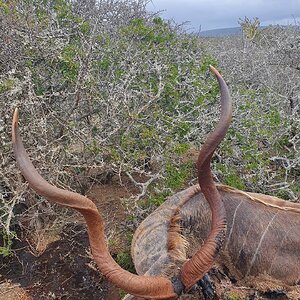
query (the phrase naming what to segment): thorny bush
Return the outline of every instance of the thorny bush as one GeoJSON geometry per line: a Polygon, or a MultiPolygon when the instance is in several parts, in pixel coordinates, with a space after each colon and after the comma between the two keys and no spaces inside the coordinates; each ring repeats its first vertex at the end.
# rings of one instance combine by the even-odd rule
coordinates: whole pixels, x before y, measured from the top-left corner
{"type": "Polygon", "coordinates": [[[228,38],[208,39],[206,45],[211,54],[218,60],[220,68],[223,72],[230,87],[234,105],[234,117],[229,134],[230,138],[222,145],[219,154],[222,160],[216,163],[217,174],[222,174],[221,181],[239,188],[274,195],[288,200],[299,201],[300,195],[300,104],[300,26],[285,27],[275,26],[260,28],[257,17],[252,21],[246,18],[240,22],[243,32],[241,36],[228,38]]]}
{"type": "Polygon", "coordinates": [[[86,193],[93,182],[106,182],[116,175],[121,179],[126,176],[141,190],[136,200],[150,194],[150,204],[160,204],[166,195],[192,181],[193,160],[206,134],[211,131],[217,119],[219,110],[218,87],[215,79],[208,71],[208,64],[216,65],[215,55],[226,80],[229,81],[235,103],[235,116],[230,135],[215,156],[214,169],[218,179],[229,185],[254,191],[271,192],[295,200],[300,193],[295,181],[298,173],[299,153],[299,71],[291,60],[299,61],[299,42],[295,36],[284,30],[267,29],[250,41],[246,37],[224,40],[204,40],[186,33],[181,26],[162,20],[158,15],[146,12],[147,1],[82,1],[56,0],[52,1],[0,0],[0,32],[2,42],[0,46],[0,138],[1,169],[0,174],[0,224],[7,232],[17,221],[14,216],[25,209],[29,227],[42,228],[54,216],[53,207],[46,203],[33,201],[37,196],[32,193],[19,175],[13,158],[10,139],[10,123],[13,109],[19,106],[23,140],[31,158],[46,179],[58,186],[86,193]]]}
{"type": "Polygon", "coordinates": [[[0,86],[1,100],[1,162],[0,185],[2,197],[0,223],[7,230],[15,222],[14,214],[28,208],[29,226],[41,227],[54,215],[53,208],[44,202],[33,201],[37,196],[31,193],[18,173],[12,154],[10,139],[10,127],[12,111],[16,107],[20,108],[21,127],[23,139],[33,162],[46,179],[58,186],[86,193],[92,182],[107,182],[113,175],[126,176],[141,190],[138,199],[145,195],[151,182],[158,184],[156,188],[160,193],[164,182],[177,171],[176,182],[171,181],[166,193],[170,193],[170,189],[182,186],[190,173],[185,169],[193,167],[189,159],[184,162],[184,171],[180,169],[183,154],[189,150],[191,143],[200,143],[212,122],[205,127],[202,116],[208,114],[218,92],[218,87],[207,66],[216,63],[203,49],[198,39],[187,34],[178,25],[166,22],[155,14],[147,13],[145,8],[147,1],[71,1],[62,0],[47,1],[0,1],[1,15],[1,39],[6,42],[0,44],[1,54],[0,86]],[[40,216],[38,222],[34,215],[40,216]]]}

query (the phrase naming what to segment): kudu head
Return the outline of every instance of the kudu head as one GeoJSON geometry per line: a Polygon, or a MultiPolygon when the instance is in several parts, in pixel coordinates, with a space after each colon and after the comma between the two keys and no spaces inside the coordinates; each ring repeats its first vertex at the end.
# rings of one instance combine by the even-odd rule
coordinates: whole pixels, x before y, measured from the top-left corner
{"type": "Polygon", "coordinates": [[[114,261],[109,252],[105,241],[104,230],[104,222],[94,203],[86,197],[76,193],[58,188],[50,184],[42,178],[31,162],[24,147],[18,131],[18,109],[15,110],[12,123],[12,139],[15,158],[22,174],[28,182],[31,188],[38,194],[51,201],[67,207],[75,209],[83,215],[87,224],[89,240],[91,249],[94,259],[103,275],[114,284],[118,287],[131,294],[141,298],[150,299],[175,299],[184,291],[189,291],[194,284],[208,272],[220,250],[223,241],[225,236],[226,226],[226,221],[225,210],[220,195],[217,190],[213,180],[210,168],[210,164],[213,153],[226,134],[231,118],[231,101],[227,86],[219,72],[212,66],[211,71],[215,74],[219,83],[221,92],[221,116],[216,128],[207,139],[200,152],[197,164],[199,183],[212,212],[212,217],[211,230],[204,244],[195,254],[192,258],[185,263],[175,277],[169,278],[162,276],[153,277],[151,276],[139,276],[131,273],[123,269],[114,261]]]}

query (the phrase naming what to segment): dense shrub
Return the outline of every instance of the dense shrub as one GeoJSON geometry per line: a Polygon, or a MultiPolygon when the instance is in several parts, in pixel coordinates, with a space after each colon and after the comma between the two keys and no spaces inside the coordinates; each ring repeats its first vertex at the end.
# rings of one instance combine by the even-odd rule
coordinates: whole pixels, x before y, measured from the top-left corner
{"type": "MultiPolygon", "coordinates": [[[[204,40],[185,33],[180,26],[161,19],[158,15],[147,13],[145,7],[148,1],[82,1],[54,0],[50,1],[0,0],[0,33],[2,42],[0,46],[0,152],[1,158],[0,189],[1,193],[0,224],[8,231],[16,213],[26,208],[28,219],[47,213],[47,218],[51,218],[53,207],[41,202],[31,210],[37,196],[31,193],[17,171],[11,150],[10,133],[11,116],[14,108],[19,106],[23,140],[34,163],[46,179],[59,186],[85,193],[93,182],[107,182],[112,176],[127,177],[141,190],[136,200],[150,194],[149,200],[139,202],[142,208],[160,204],[166,196],[192,181],[196,153],[207,133],[211,131],[218,117],[219,107],[217,82],[207,69],[209,64],[218,64],[230,86],[235,104],[235,116],[228,136],[214,158],[213,165],[217,180],[238,188],[275,194],[295,201],[300,193],[297,178],[299,171],[299,44],[298,31],[269,28],[258,33],[256,24],[240,38],[204,40]]],[[[28,226],[44,226],[37,222],[29,222],[28,226]]]]}
{"type": "MultiPolygon", "coordinates": [[[[106,181],[115,174],[128,176],[140,189],[139,199],[146,194],[149,183],[157,182],[156,193],[167,194],[183,185],[192,175],[190,159],[185,160],[182,167],[182,158],[194,142],[199,144],[212,125],[211,120],[204,120],[204,115],[209,115],[211,106],[216,106],[217,85],[207,66],[216,62],[205,53],[198,38],[187,35],[179,26],[164,21],[156,15],[147,13],[145,9],[146,1],[97,1],[69,1],[65,0],[45,1],[1,1],[1,38],[7,42],[0,45],[1,139],[1,163],[0,184],[2,191],[1,222],[8,230],[15,205],[21,201],[30,208],[34,202],[30,200],[33,196],[19,175],[11,153],[10,130],[11,114],[17,105],[20,109],[20,118],[23,140],[31,158],[44,177],[56,185],[77,190],[85,194],[92,180],[106,181]],[[139,175],[143,176],[142,182],[139,175]]],[[[40,204],[34,210],[40,214],[50,207],[40,204]]]]}
{"type": "Polygon", "coordinates": [[[233,185],[234,180],[238,187],[243,187],[249,190],[276,195],[282,198],[297,201],[300,197],[300,163],[300,77],[300,28],[296,26],[287,27],[271,26],[260,30],[258,20],[245,18],[241,23],[243,31],[243,35],[239,37],[212,39],[207,39],[206,44],[209,50],[218,61],[227,81],[230,86],[234,104],[234,117],[230,132],[230,140],[222,146],[223,159],[222,163],[215,166],[223,176],[223,182],[233,185]],[[232,154],[225,158],[228,154],[232,154]]]}

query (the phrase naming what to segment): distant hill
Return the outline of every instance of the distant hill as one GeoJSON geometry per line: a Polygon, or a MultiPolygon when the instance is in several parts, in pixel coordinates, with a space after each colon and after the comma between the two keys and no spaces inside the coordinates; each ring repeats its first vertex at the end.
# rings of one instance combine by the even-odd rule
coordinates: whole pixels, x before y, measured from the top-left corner
{"type": "MultiPolygon", "coordinates": [[[[242,32],[241,27],[233,27],[229,28],[225,28],[217,29],[202,31],[200,32],[200,36],[203,37],[217,37],[236,36],[241,35],[242,32]]],[[[299,30],[300,26],[296,25],[268,25],[270,26],[277,27],[284,29],[292,29],[299,30]]],[[[269,26],[267,26],[261,26],[258,28],[263,29],[265,28],[269,26]]]]}
{"type": "Polygon", "coordinates": [[[215,29],[211,30],[203,31],[200,32],[200,36],[205,37],[218,37],[233,36],[240,35],[241,33],[241,27],[234,27],[230,28],[215,29]]]}

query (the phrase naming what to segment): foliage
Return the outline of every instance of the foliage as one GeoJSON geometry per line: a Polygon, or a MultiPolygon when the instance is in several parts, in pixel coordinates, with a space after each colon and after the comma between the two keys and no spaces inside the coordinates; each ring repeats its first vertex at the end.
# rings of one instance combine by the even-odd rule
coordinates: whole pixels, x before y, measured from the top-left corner
{"type": "MultiPolygon", "coordinates": [[[[84,193],[94,180],[105,175],[128,176],[141,192],[137,197],[143,209],[161,204],[167,196],[191,182],[195,169],[194,161],[187,153],[192,149],[198,149],[215,124],[219,115],[218,84],[208,70],[208,64],[219,65],[230,86],[235,105],[235,116],[229,134],[214,158],[213,165],[214,171],[220,181],[239,188],[260,192],[277,194],[285,198],[296,200],[299,194],[297,179],[299,175],[299,38],[298,29],[289,31],[273,28],[258,31],[259,21],[246,19],[241,25],[247,29],[247,35],[240,38],[203,40],[187,33],[179,26],[147,12],[145,0],[131,1],[80,1],[56,0],[50,1],[0,0],[0,34],[1,38],[0,53],[0,154],[1,158],[0,187],[1,196],[0,225],[7,230],[18,220],[14,216],[20,203],[26,207],[28,218],[34,218],[35,212],[54,209],[41,201],[35,209],[31,210],[36,195],[32,194],[19,175],[11,152],[10,131],[11,113],[17,105],[20,109],[20,120],[23,139],[33,161],[44,177],[56,185],[84,193]],[[135,178],[144,178],[139,183],[135,178]]],[[[126,260],[125,254],[119,261],[126,260]]]]}
{"type": "Polygon", "coordinates": [[[118,253],[116,258],[116,262],[124,269],[133,273],[135,272],[135,269],[132,260],[130,251],[125,251],[118,253]]]}
{"type": "Polygon", "coordinates": [[[243,32],[244,38],[251,40],[255,39],[258,36],[259,32],[260,21],[259,18],[255,17],[252,21],[247,17],[243,18],[245,19],[240,19],[239,22],[243,32]]]}
{"type": "Polygon", "coordinates": [[[0,232],[1,241],[0,248],[0,255],[2,255],[5,257],[12,255],[12,249],[13,239],[14,239],[16,235],[15,232],[12,231],[8,232],[3,229],[0,232]]]}
{"type": "MultiPolygon", "coordinates": [[[[251,39],[246,35],[238,37],[214,39],[207,40],[207,46],[209,50],[217,59],[222,70],[226,81],[230,84],[234,107],[234,118],[227,137],[219,152],[220,158],[215,164],[220,181],[246,190],[271,194],[288,200],[299,201],[300,147],[299,140],[300,126],[300,97],[300,71],[299,64],[300,56],[299,27],[270,27],[259,30],[259,34],[253,34],[251,39]]],[[[253,22],[246,18],[241,25],[258,30],[259,20],[254,18],[253,22]]]]}
{"type": "MultiPolygon", "coordinates": [[[[14,218],[14,207],[21,201],[31,214],[31,198],[35,198],[19,176],[11,153],[10,130],[11,115],[14,108],[19,107],[22,136],[30,156],[45,178],[59,186],[85,193],[87,187],[91,185],[90,178],[108,174],[127,175],[134,179],[136,175],[143,176],[148,182],[134,182],[141,190],[140,199],[148,193],[148,186],[154,181],[158,194],[164,193],[165,186],[171,191],[183,187],[190,171],[190,165],[183,165],[182,156],[191,143],[200,144],[210,125],[204,126],[201,115],[206,114],[214,104],[218,88],[214,78],[209,74],[208,65],[216,61],[205,52],[199,40],[185,33],[179,26],[163,20],[155,14],[148,14],[145,9],[146,1],[101,1],[95,2],[59,0],[49,1],[9,1],[1,0],[0,36],[5,42],[0,45],[0,90],[2,105],[0,110],[1,158],[0,187],[7,196],[3,200],[0,221],[5,229],[18,220],[14,218]]],[[[38,203],[39,213],[50,208],[43,203],[38,203]]]]}
{"type": "Polygon", "coordinates": [[[116,258],[116,262],[124,269],[132,273],[136,273],[134,265],[132,259],[130,250],[131,248],[131,244],[133,235],[130,233],[128,233],[127,236],[127,248],[122,251],[118,253],[117,254],[116,258]]]}

